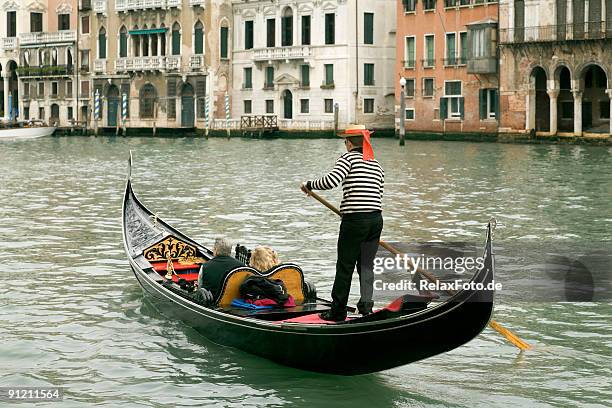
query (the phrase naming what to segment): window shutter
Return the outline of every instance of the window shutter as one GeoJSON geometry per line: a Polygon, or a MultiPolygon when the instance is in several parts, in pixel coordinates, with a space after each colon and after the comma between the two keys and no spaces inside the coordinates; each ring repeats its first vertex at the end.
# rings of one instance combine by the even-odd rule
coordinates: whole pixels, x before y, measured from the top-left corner
{"type": "Polygon", "coordinates": [[[487,90],[483,89],[479,89],[479,116],[480,120],[486,119],[487,115],[487,107],[486,94],[487,90]]]}
{"type": "Polygon", "coordinates": [[[464,99],[462,96],[461,98],[457,98],[459,99],[459,103],[460,117],[462,120],[464,117],[464,99]]]}
{"type": "Polygon", "coordinates": [[[220,54],[221,58],[228,58],[228,27],[221,27],[220,29],[221,43],[221,47],[220,54]]]}
{"type": "Polygon", "coordinates": [[[442,119],[446,119],[447,117],[447,110],[448,102],[447,98],[443,97],[441,97],[440,100],[440,118],[442,119]]]}
{"type": "Polygon", "coordinates": [[[205,79],[198,79],[196,82],[196,93],[198,97],[204,97],[206,94],[206,83],[205,79]]]}
{"type": "Polygon", "coordinates": [[[198,54],[203,54],[204,52],[203,33],[203,29],[201,28],[196,28],[195,31],[195,53],[198,54]]]}
{"type": "Polygon", "coordinates": [[[176,86],[176,82],[174,78],[170,78],[172,79],[168,79],[167,84],[167,95],[168,97],[172,97],[176,96],[176,92],[177,88],[176,86]]]}
{"type": "Polygon", "coordinates": [[[179,30],[173,30],[172,33],[172,55],[180,55],[181,41],[181,35],[179,30]]]}

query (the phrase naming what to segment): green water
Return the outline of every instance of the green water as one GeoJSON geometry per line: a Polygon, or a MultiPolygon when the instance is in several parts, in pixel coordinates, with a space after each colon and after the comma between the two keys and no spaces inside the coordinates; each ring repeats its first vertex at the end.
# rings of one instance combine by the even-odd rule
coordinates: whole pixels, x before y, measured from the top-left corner
{"type": "MultiPolygon", "coordinates": [[[[283,259],[300,263],[321,294],[328,297],[333,278],[338,221],[333,214],[298,191],[299,182],[327,171],[344,146],[338,140],[257,140],[55,137],[19,142],[0,142],[0,271],[5,280],[0,289],[0,386],[54,385],[66,387],[63,406],[333,406],[464,406],[612,406],[612,335],[610,302],[574,303],[505,300],[501,292],[493,317],[536,346],[536,351],[520,354],[491,329],[459,349],[421,362],[372,375],[349,378],[321,375],[286,368],[232,349],[214,345],[183,323],[166,319],[145,299],[129,268],[122,245],[120,213],[128,150],[134,150],[134,187],[141,200],[162,217],[207,246],[220,233],[249,246],[266,243],[277,249],[283,259]]],[[[536,245],[555,243],[586,247],[592,242],[609,247],[612,242],[612,149],[603,147],[520,145],[408,141],[404,149],[391,139],[375,141],[376,155],[386,170],[384,239],[393,240],[483,240],[483,224],[493,215],[500,222],[494,238],[499,245],[518,242],[536,245]]],[[[516,254],[498,251],[499,278],[508,283],[516,278],[511,260],[516,254]]],[[[352,302],[359,292],[354,280],[352,302]]],[[[325,196],[337,202],[337,192],[325,196]]]]}

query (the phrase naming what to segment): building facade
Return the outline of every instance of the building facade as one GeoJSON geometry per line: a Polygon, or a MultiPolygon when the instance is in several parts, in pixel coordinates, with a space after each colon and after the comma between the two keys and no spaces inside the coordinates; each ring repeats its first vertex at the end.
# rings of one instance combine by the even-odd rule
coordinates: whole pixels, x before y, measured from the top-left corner
{"type": "Polygon", "coordinates": [[[542,0],[537,2],[520,0],[500,0],[501,87],[501,107],[503,114],[499,132],[535,132],[552,135],[561,134],[579,136],[590,133],[612,134],[610,118],[612,90],[612,0],[542,0]]]}
{"type": "Polygon", "coordinates": [[[353,122],[363,122],[374,128],[393,128],[395,37],[395,0],[360,1],[338,0],[279,0],[275,1],[253,0],[233,0],[234,15],[233,56],[233,111],[235,116],[277,115],[281,129],[333,129],[336,104],[338,109],[338,119],[340,126],[353,122]]]}
{"type": "Polygon", "coordinates": [[[92,7],[80,14],[82,35],[89,37],[88,50],[82,50],[90,62],[91,76],[91,95],[101,95],[100,111],[97,119],[100,126],[115,127],[121,119],[124,97],[127,103],[127,127],[205,127],[206,99],[209,101],[209,120],[213,121],[216,116],[225,117],[225,95],[231,88],[231,2],[226,0],[92,0],[92,7]]]}
{"type": "Polygon", "coordinates": [[[479,0],[398,0],[397,5],[397,53],[395,91],[398,116],[397,125],[402,114],[399,110],[401,93],[399,78],[406,78],[405,93],[406,110],[403,114],[406,131],[441,132],[497,132],[499,114],[498,87],[497,27],[498,7],[497,1],[479,0]]]}

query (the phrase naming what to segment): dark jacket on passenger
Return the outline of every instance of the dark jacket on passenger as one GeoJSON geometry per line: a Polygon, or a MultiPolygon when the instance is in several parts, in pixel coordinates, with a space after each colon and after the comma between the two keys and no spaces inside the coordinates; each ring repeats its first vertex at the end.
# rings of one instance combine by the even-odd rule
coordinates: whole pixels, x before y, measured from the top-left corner
{"type": "Polygon", "coordinates": [[[222,290],[223,282],[230,271],[236,268],[245,266],[242,262],[231,256],[221,255],[223,256],[216,256],[204,264],[198,278],[198,285],[201,289],[202,287],[212,292],[212,293],[216,300],[222,290]]]}

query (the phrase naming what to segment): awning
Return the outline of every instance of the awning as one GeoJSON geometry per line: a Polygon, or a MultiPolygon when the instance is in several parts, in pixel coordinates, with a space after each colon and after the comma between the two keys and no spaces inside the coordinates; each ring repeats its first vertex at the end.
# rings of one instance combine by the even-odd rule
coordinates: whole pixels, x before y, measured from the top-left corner
{"type": "Polygon", "coordinates": [[[128,32],[131,35],[141,35],[160,34],[165,33],[168,29],[164,27],[162,28],[142,29],[136,30],[132,30],[128,32]]]}

